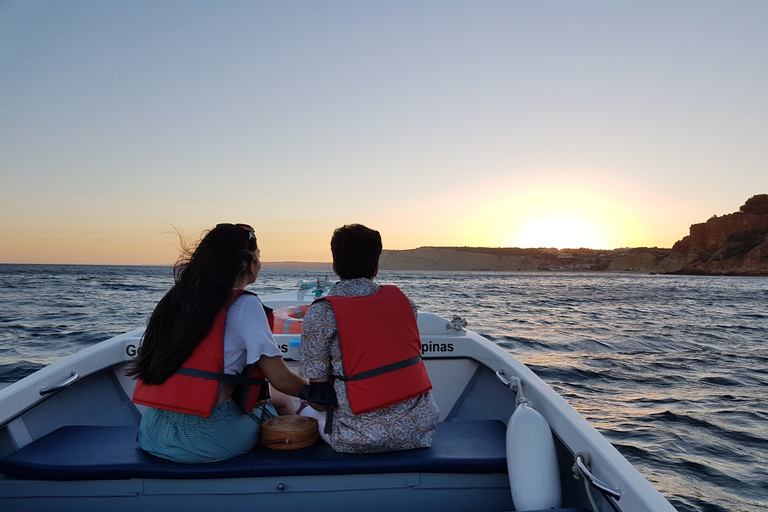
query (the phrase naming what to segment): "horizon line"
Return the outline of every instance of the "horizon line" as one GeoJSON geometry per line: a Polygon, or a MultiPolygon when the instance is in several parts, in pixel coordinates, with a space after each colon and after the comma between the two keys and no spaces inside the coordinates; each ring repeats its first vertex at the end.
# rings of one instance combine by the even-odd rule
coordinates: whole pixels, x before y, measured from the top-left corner
{"type": "MultiPolygon", "coordinates": [[[[596,251],[609,252],[638,249],[647,249],[671,251],[672,248],[640,246],[636,247],[622,247],[610,249],[596,249],[584,247],[576,248],[535,247],[500,247],[478,246],[421,246],[410,249],[383,249],[382,252],[404,252],[427,248],[434,249],[480,249],[503,250],[550,251],[596,251]]],[[[65,263],[37,262],[0,262],[0,265],[46,265],[69,266],[129,266],[160,267],[173,267],[176,263],[75,263],[69,262],[65,263]]],[[[277,268],[307,267],[312,268],[317,267],[332,266],[333,261],[313,261],[291,260],[267,261],[262,260],[262,265],[266,267],[277,268]]]]}

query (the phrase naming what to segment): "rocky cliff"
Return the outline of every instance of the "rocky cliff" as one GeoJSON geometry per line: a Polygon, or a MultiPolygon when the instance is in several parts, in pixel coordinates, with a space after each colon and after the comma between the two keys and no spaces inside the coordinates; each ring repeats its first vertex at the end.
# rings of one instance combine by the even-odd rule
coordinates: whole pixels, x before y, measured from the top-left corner
{"type": "Polygon", "coordinates": [[[380,268],[395,270],[454,270],[549,271],[593,271],[725,275],[747,275],[768,276],[768,194],[751,197],[737,212],[719,217],[715,216],[704,223],[691,225],[689,234],[675,244],[672,249],[642,248],[607,250],[577,249],[543,249],[447,247],[425,247],[400,251],[384,250],[380,260],[380,268]]]}
{"type": "Polygon", "coordinates": [[[768,275],[768,213],[762,215],[738,212],[720,217],[714,217],[703,223],[690,226],[690,234],[679,241],[673,247],[672,252],[683,264],[673,273],[690,274],[740,275],[768,275]]]}

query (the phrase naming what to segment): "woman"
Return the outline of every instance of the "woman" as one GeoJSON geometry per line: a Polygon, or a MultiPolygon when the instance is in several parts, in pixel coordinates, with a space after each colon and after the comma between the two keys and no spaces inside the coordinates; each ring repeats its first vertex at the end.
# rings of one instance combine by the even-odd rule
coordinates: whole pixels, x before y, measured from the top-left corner
{"type": "Polygon", "coordinates": [[[254,229],[246,224],[220,224],[206,234],[192,253],[182,257],[174,268],[175,284],[156,307],[147,325],[139,355],[128,375],[139,378],[132,401],[147,406],[141,421],[139,436],[142,448],[153,455],[179,462],[196,463],[224,460],[248,452],[256,446],[261,422],[277,415],[275,404],[289,414],[295,413],[288,395],[297,396],[307,382],[289,370],[271,333],[266,310],[259,299],[244,288],[256,280],[261,267],[254,229]],[[278,391],[271,401],[266,401],[270,383],[278,391]]]}

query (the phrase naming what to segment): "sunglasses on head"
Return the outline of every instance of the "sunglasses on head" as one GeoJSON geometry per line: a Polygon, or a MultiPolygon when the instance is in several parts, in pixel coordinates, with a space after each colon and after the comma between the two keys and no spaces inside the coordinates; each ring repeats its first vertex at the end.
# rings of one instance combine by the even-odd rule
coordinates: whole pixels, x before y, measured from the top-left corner
{"type": "Polygon", "coordinates": [[[249,232],[249,240],[256,239],[254,229],[250,226],[246,224],[235,224],[236,226],[249,232]]]}
{"type": "MultiPolygon", "coordinates": [[[[235,224],[235,226],[249,232],[249,240],[252,240],[256,238],[254,229],[249,225],[245,224],[237,223],[239,224],[235,224]]],[[[227,224],[218,224],[217,227],[222,226],[229,225],[227,224]]]]}

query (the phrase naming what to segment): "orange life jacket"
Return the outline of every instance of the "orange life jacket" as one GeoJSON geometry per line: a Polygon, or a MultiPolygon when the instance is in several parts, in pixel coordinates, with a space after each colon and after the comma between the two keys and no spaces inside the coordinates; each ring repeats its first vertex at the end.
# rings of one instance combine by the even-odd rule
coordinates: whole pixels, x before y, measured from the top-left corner
{"type": "Polygon", "coordinates": [[[370,295],[354,297],[330,296],[318,300],[327,300],[332,306],[338,327],[345,376],[333,376],[346,382],[347,394],[353,414],[359,414],[384,408],[418,396],[432,389],[431,382],[421,358],[421,341],[415,316],[410,301],[396,286],[381,286],[379,291],[370,295]]]}
{"type": "MultiPolygon", "coordinates": [[[[227,312],[232,303],[243,293],[252,293],[237,289],[233,294],[231,300],[216,316],[209,332],[178,371],[161,384],[154,385],[146,384],[139,378],[133,394],[133,402],[141,405],[205,417],[209,417],[215,406],[219,395],[220,382],[236,382],[233,397],[245,412],[252,410],[259,401],[269,397],[269,385],[257,364],[247,366],[240,375],[224,374],[224,330],[227,312]]],[[[269,311],[264,310],[269,317],[269,311]]]]}

